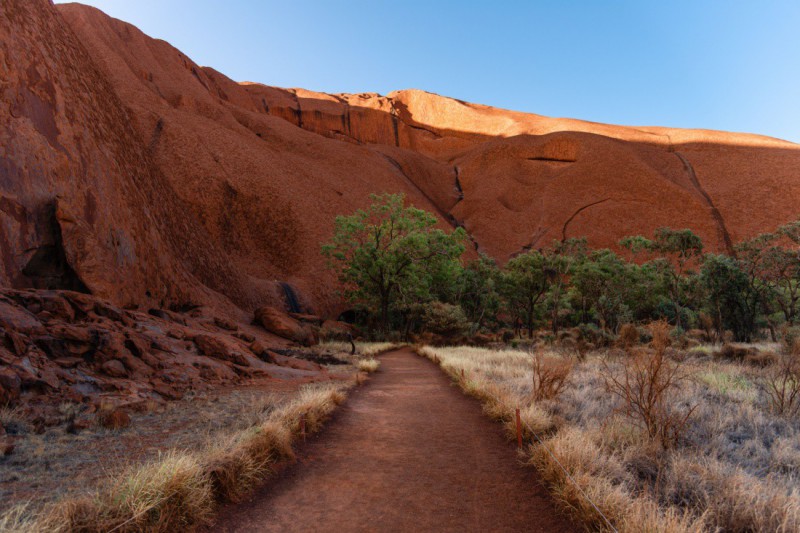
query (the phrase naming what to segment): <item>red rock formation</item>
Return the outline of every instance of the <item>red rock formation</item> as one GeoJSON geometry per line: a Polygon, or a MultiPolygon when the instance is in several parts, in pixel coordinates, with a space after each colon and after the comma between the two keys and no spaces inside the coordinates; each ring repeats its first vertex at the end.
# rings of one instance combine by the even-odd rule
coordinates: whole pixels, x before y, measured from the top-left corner
{"type": "Polygon", "coordinates": [[[0,24],[0,286],[87,290],[114,303],[179,308],[200,302],[224,309],[236,320],[248,320],[254,308],[284,305],[280,280],[297,287],[303,306],[321,313],[337,307],[330,290],[333,279],[318,251],[331,233],[333,217],[365,205],[373,192],[405,192],[412,203],[439,214],[443,224],[463,224],[479,247],[502,261],[521,250],[566,237],[586,235],[594,246],[612,245],[622,236],[666,226],[695,228],[710,249],[724,249],[732,242],[794,219],[800,191],[800,151],[797,145],[760,136],[707,131],[613,126],[499,110],[414,90],[388,94],[333,95],[233,81],[210,68],[199,67],[178,50],[92,8],[75,4],[53,6],[46,0],[4,0],[0,24]]]}

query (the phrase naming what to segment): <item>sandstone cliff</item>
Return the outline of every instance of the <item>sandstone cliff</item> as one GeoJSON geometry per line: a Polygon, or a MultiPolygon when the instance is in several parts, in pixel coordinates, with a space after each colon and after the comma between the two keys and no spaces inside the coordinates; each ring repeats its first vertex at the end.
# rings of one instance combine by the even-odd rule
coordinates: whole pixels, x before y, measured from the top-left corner
{"type": "Polygon", "coordinates": [[[405,192],[412,203],[439,214],[443,225],[464,225],[478,248],[503,261],[519,251],[571,236],[587,236],[593,246],[609,246],[628,233],[648,233],[662,225],[694,228],[711,249],[723,250],[736,241],[795,218],[800,190],[800,148],[794,144],[761,136],[696,130],[622,127],[506,111],[412,90],[378,94],[328,94],[235,82],[209,67],[200,67],[175,48],[97,10],[77,4],[53,6],[46,0],[3,0],[0,29],[0,286],[83,290],[123,305],[182,306],[206,302],[237,313],[264,305],[283,305],[282,281],[294,285],[304,305],[323,312],[337,308],[331,277],[319,253],[319,244],[330,236],[333,217],[364,205],[372,192],[405,192]]]}

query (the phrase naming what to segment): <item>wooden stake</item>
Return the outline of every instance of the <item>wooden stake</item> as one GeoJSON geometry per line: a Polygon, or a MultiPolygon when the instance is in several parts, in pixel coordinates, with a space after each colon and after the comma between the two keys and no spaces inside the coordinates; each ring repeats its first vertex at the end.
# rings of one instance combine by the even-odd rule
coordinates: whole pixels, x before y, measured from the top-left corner
{"type": "Polygon", "coordinates": [[[522,431],[521,424],[520,409],[516,407],[516,428],[517,434],[518,448],[522,449],[522,431]]]}
{"type": "Polygon", "coordinates": [[[463,382],[465,378],[465,376],[464,369],[462,367],[461,372],[461,378],[463,382]]]}

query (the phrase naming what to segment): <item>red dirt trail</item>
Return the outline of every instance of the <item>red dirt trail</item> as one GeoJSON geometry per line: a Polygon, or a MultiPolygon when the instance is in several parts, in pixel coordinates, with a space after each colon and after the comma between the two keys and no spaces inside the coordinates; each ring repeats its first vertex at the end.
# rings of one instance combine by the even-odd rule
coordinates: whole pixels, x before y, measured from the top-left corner
{"type": "Polygon", "coordinates": [[[532,469],[520,465],[513,445],[504,438],[501,427],[487,418],[476,401],[463,395],[434,364],[414,354],[409,348],[381,355],[381,369],[340,408],[324,430],[299,450],[299,462],[287,468],[244,503],[223,509],[214,532],[275,531],[522,531],[565,532],[580,529],[560,515],[532,469]]]}

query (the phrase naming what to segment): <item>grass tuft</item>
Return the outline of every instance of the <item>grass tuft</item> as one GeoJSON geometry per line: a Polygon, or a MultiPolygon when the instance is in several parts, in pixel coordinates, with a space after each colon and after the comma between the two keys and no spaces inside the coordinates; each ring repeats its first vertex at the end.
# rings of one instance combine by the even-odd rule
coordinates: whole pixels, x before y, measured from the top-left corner
{"type": "Polygon", "coordinates": [[[331,413],[346,397],[347,383],[304,386],[293,399],[273,410],[256,407],[261,417],[252,426],[231,435],[228,439],[195,452],[172,450],[145,464],[133,466],[111,477],[92,495],[66,498],[34,511],[23,506],[10,509],[0,516],[0,531],[27,532],[51,531],[56,532],[163,532],[182,531],[210,524],[217,505],[222,502],[237,501],[263,481],[277,462],[294,457],[292,442],[304,432],[308,434],[318,431],[331,413]]]}

